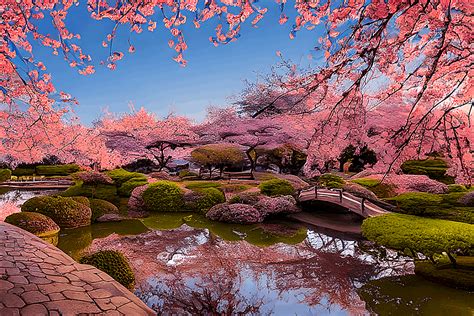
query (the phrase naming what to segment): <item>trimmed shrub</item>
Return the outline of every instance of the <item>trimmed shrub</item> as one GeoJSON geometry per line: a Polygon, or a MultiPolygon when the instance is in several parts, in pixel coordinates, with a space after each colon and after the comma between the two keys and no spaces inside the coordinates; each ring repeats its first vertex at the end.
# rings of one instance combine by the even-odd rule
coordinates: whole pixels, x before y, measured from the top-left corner
{"type": "Polygon", "coordinates": [[[94,221],[98,218],[105,214],[118,214],[119,212],[118,208],[113,204],[105,200],[97,199],[90,199],[90,205],[92,212],[91,220],[94,221]]]}
{"type": "Polygon", "coordinates": [[[224,194],[219,190],[215,188],[206,188],[197,191],[198,195],[198,197],[195,203],[195,209],[199,211],[204,213],[208,211],[213,206],[218,204],[223,203],[226,201],[224,194]]]}
{"type": "Polygon", "coordinates": [[[469,254],[473,249],[474,245],[474,225],[443,220],[422,218],[415,216],[394,213],[376,217],[368,218],[363,221],[362,228],[363,235],[368,239],[386,247],[402,251],[410,250],[411,254],[420,253],[430,258],[437,254],[445,252],[454,260],[453,254],[458,253],[465,253],[469,254]]]}
{"type": "Polygon", "coordinates": [[[89,185],[108,184],[112,184],[113,180],[107,175],[96,171],[85,171],[81,172],[75,173],[73,177],[78,180],[82,181],[83,184],[89,185]]]}
{"type": "Polygon", "coordinates": [[[133,290],[135,279],[134,273],[128,261],[123,254],[117,251],[111,250],[103,250],[81,258],[80,258],[79,262],[83,264],[88,264],[93,266],[106,273],[129,290],[133,290]]]}
{"type": "Polygon", "coordinates": [[[459,268],[455,269],[451,267],[448,268],[444,266],[437,266],[429,261],[419,261],[415,263],[415,274],[419,275],[428,280],[452,287],[463,289],[469,291],[474,291],[474,274],[472,270],[471,270],[474,266],[470,269],[463,269],[459,268]]]}
{"type": "Polygon", "coordinates": [[[432,179],[437,180],[446,184],[450,184],[454,183],[454,178],[445,174],[448,168],[447,162],[442,159],[436,158],[437,159],[415,160],[408,160],[404,162],[401,166],[403,173],[408,174],[421,175],[425,175],[432,179]]]}
{"type": "Polygon", "coordinates": [[[461,192],[466,192],[468,191],[466,187],[464,185],[456,184],[451,184],[449,185],[448,186],[448,193],[461,192]]]}
{"type": "Polygon", "coordinates": [[[66,197],[83,196],[91,198],[103,199],[113,203],[117,203],[118,199],[117,193],[117,189],[115,185],[100,184],[96,185],[87,185],[82,183],[82,181],[78,181],[76,184],[70,187],[65,191],[60,194],[66,197]]]}
{"type": "Polygon", "coordinates": [[[250,205],[242,204],[232,204],[224,203],[213,206],[206,214],[206,217],[212,220],[231,223],[249,224],[262,222],[264,220],[265,214],[262,213],[254,207],[250,205]]]}
{"type": "Polygon", "coordinates": [[[166,181],[159,181],[148,185],[147,189],[143,193],[142,197],[146,208],[150,211],[178,211],[183,208],[184,204],[183,193],[179,186],[172,182],[166,181]]]}
{"type": "Polygon", "coordinates": [[[130,196],[132,191],[137,187],[144,185],[148,183],[146,177],[138,177],[136,178],[132,178],[123,183],[118,189],[117,192],[120,196],[128,197],[130,196]]]}
{"type": "Polygon", "coordinates": [[[285,196],[269,197],[263,196],[258,202],[254,204],[254,207],[266,216],[271,215],[282,214],[288,214],[300,212],[300,209],[296,205],[296,201],[294,197],[290,195],[285,196]]]}
{"type": "Polygon", "coordinates": [[[6,181],[10,180],[12,174],[11,170],[7,169],[0,169],[0,183],[6,181]]]}
{"type": "Polygon", "coordinates": [[[63,165],[40,165],[36,167],[36,172],[34,172],[38,175],[51,176],[65,176],[79,171],[80,167],[78,165],[74,164],[67,164],[63,165]]]}
{"type": "Polygon", "coordinates": [[[451,207],[447,208],[440,206],[435,207],[430,207],[425,210],[423,214],[424,217],[428,217],[432,218],[449,220],[454,221],[467,223],[474,224],[474,208],[470,207],[451,207]]]}
{"type": "Polygon", "coordinates": [[[387,183],[379,181],[381,180],[370,178],[357,178],[359,179],[354,179],[350,181],[357,184],[358,184],[366,188],[374,193],[377,197],[382,198],[387,198],[395,196],[396,194],[392,185],[391,185],[387,183]]]}
{"type": "Polygon", "coordinates": [[[212,181],[193,181],[186,183],[185,187],[192,190],[208,188],[218,188],[222,186],[222,184],[218,182],[212,181]]]}
{"type": "Polygon", "coordinates": [[[243,204],[253,205],[259,202],[259,201],[262,197],[262,195],[258,192],[244,192],[237,195],[234,195],[229,201],[230,204],[240,203],[243,204]]]}
{"type": "Polygon", "coordinates": [[[146,180],[147,179],[145,175],[140,173],[134,172],[130,172],[120,168],[121,169],[116,169],[104,172],[114,181],[114,182],[117,187],[123,186],[122,185],[122,184],[133,178],[146,180]]]}
{"type": "Polygon", "coordinates": [[[86,206],[89,207],[91,206],[90,201],[87,197],[81,196],[74,196],[70,198],[73,199],[73,200],[86,206]]]}
{"type": "Polygon", "coordinates": [[[22,176],[29,176],[34,175],[36,170],[35,169],[34,167],[17,167],[19,168],[15,168],[12,172],[12,175],[19,177],[22,176]]]}
{"type": "Polygon", "coordinates": [[[419,192],[411,192],[405,193],[385,200],[401,209],[404,213],[418,215],[424,213],[426,209],[435,205],[440,205],[443,200],[443,196],[429,193],[419,192]]]}
{"type": "Polygon", "coordinates": [[[178,175],[180,179],[187,178],[191,178],[198,177],[199,175],[195,173],[188,170],[181,170],[178,175]]]}
{"type": "Polygon", "coordinates": [[[23,212],[36,212],[48,216],[57,224],[62,228],[72,228],[86,226],[91,224],[91,217],[92,213],[90,208],[78,202],[71,198],[58,196],[37,196],[39,197],[34,197],[28,200],[20,207],[23,212]]]}
{"type": "Polygon", "coordinates": [[[60,227],[50,218],[42,214],[34,212],[20,212],[9,215],[5,218],[5,222],[14,225],[40,237],[43,235],[50,235],[59,233],[60,227]]]}
{"type": "Polygon", "coordinates": [[[295,190],[289,181],[281,179],[274,179],[266,181],[265,181],[260,184],[259,187],[262,193],[263,194],[269,196],[291,195],[295,194],[295,190]]]}
{"type": "Polygon", "coordinates": [[[337,175],[331,174],[327,173],[329,174],[324,174],[320,176],[317,180],[319,184],[325,187],[330,188],[342,188],[342,187],[345,182],[343,178],[337,175]]]}

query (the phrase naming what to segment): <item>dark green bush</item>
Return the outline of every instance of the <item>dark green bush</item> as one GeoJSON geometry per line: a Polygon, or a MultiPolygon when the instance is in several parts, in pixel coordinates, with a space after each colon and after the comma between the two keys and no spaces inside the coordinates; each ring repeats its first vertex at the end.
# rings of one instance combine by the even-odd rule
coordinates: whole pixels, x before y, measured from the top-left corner
{"type": "Polygon", "coordinates": [[[5,218],[5,222],[21,228],[38,236],[45,235],[53,234],[59,232],[60,228],[51,218],[42,214],[34,212],[21,212],[17,213],[13,213],[5,218]]]}
{"type": "Polygon", "coordinates": [[[135,279],[133,271],[127,259],[120,252],[112,250],[103,250],[93,254],[80,258],[79,262],[83,264],[87,264],[91,265],[108,274],[115,280],[130,290],[134,288],[135,279]]]}
{"type": "Polygon", "coordinates": [[[81,168],[77,165],[73,164],[67,164],[63,165],[40,165],[36,167],[36,172],[34,172],[38,175],[51,176],[65,176],[79,171],[80,169],[81,168]]]}
{"type": "Polygon", "coordinates": [[[147,210],[154,211],[178,211],[182,209],[184,205],[183,193],[179,186],[172,182],[168,181],[159,181],[149,185],[147,189],[143,193],[142,197],[147,210]]]}
{"type": "Polygon", "coordinates": [[[466,187],[464,185],[456,184],[451,184],[449,185],[448,186],[448,193],[461,192],[466,192],[468,191],[466,187]]]}
{"type": "Polygon", "coordinates": [[[430,207],[425,210],[423,214],[424,217],[428,217],[432,218],[449,220],[454,221],[467,223],[474,224],[474,207],[458,207],[460,206],[455,207],[445,208],[439,206],[437,207],[430,207]]]}
{"type": "Polygon", "coordinates": [[[404,193],[395,197],[386,199],[390,203],[400,208],[402,212],[409,214],[418,215],[423,214],[427,208],[442,204],[443,198],[441,195],[429,193],[419,192],[410,192],[408,193],[404,193]]]}
{"type": "Polygon", "coordinates": [[[147,179],[144,177],[139,177],[137,178],[132,178],[123,183],[118,189],[117,191],[120,196],[128,197],[132,194],[131,193],[136,187],[144,185],[148,183],[147,179]]]}
{"type": "Polygon", "coordinates": [[[92,212],[92,218],[91,216],[92,221],[97,221],[95,220],[105,214],[117,214],[119,213],[119,209],[113,204],[105,200],[97,199],[90,199],[90,205],[92,212]]]}
{"type": "Polygon", "coordinates": [[[179,177],[183,179],[184,178],[189,178],[198,177],[198,174],[195,173],[188,170],[181,170],[178,175],[179,177]]]}
{"type": "Polygon", "coordinates": [[[138,179],[142,179],[146,181],[147,177],[143,174],[135,172],[130,172],[123,169],[113,169],[115,170],[106,171],[105,173],[110,177],[111,177],[117,187],[119,187],[123,184],[129,180],[133,178],[138,179]]]}
{"type": "Polygon", "coordinates": [[[106,200],[112,203],[117,203],[118,199],[117,191],[117,187],[114,185],[99,184],[97,185],[86,185],[81,182],[83,181],[77,181],[76,184],[70,187],[65,191],[60,194],[66,197],[83,196],[91,198],[94,198],[106,200]]]}
{"type": "Polygon", "coordinates": [[[11,170],[7,169],[0,169],[0,183],[6,181],[10,180],[12,174],[11,170]]]}
{"type": "Polygon", "coordinates": [[[345,182],[343,178],[337,175],[331,174],[327,173],[329,174],[324,174],[320,176],[317,180],[319,185],[329,188],[342,188],[342,187],[344,183],[345,182]]]}
{"type": "Polygon", "coordinates": [[[406,174],[410,174],[425,175],[432,179],[442,182],[446,184],[450,184],[454,183],[454,178],[445,174],[448,168],[447,162],[442,159],[436,157],[435,159],[417,160],[408,160],[404,162],[401,166],[402,171],[406,174]]]}
{"type": "MultiPolygon", "coordinates": [[[[463,289],[469,291],[474,291],[474,274],[472,270],[473,266],[469,269],[455,268],[443,266],[438,266],[429,261],[419,261],[415,263],[415,273],[431,281],[439,283],[448,286],[463,289]]],[[[457,260],[461,261],[461,257],[457,260]]]]}
{"type": "Polygon", "coordinates": [[[23,167],[17,167],[19,168],[15,168],[12,172],[12,175],[17,176],[30,176],[35,174],[35,168],[33,167],[21,168],[23,167]]]}
{"type": "Polygon", "coordinates": [[[219,190],[215,188],[204,188],[206,189],[201,189],[197,192],[201,195],[200,196],[196,202],[196,209],[201,212],[205,213],[206,212],[213,206],[218,204],[223,203],[226,201],[224,194],[219,190]]]}
{"type": "Polygon", "coordinates": [[[281,179],[274,179],[266,181],[265,181],[260,184],[259,187],[262,193],[263,194],[268,196],[291,195],[295,194],[295,190],[289,181],[281,179]]]}
{"type": "Polygon", "coordinates": [[[23,212],[35,212],[40,213],[49,217],[62,228],[72,228],[86,226],[91,224],[91,209],[85,205],[78,202],[71,198],[58,196],[37,196],[39,197],[34,197],[28,200],[20,207],[23,212]]]}
{"type": "Polygon", "coordinates": [[[368,239],[386,247],[402,251],[409,250],[414,253],[421,253],[428,257],[445,252],[451,255],[458,253],[465,253],[469,254],[473,249],[474,245],[474,225],[444,220],[423,218],[409,215],[394,213],[376,217],[368,218],[363,221],[362,228],[363,235],[368,239]]]}

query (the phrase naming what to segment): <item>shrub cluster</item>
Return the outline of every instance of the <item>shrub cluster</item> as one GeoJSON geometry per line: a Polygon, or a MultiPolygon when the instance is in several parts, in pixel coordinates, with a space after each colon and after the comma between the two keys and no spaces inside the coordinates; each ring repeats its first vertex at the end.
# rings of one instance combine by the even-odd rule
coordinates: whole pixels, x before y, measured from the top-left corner
{"type": "Polygon", "coordinates": [[[130,172],[126,170],[122,169],[114,169],[116,170],[107,171],[106,173],[114,182],[117,188],[117,192],[120,196],[129,197],[134,188],[141,186],[148,183],[147,177],[143,174],[135,172],[130,172]]]}
{"type": "Polygon", "coordinates": [[[265,181],[260,184],[259,187],[262,194],[269,196],[291,195],[295,194],[295,190],[289,181],[281,179],[273,179],[271,180],[265,181]]]}
{"type": "Polygon", "coordinates": [[[446,175],[448,167],[447,163],[443,159],[437,158],[436,159],[416,160],[408,160],[404,162],[401,166],[402,171],[406,174],[425,175],[432,179],[448,184],[454,183],[454,178],[446,175]]]}
{"type": "Polygon", "coordinates": [[[83,184],[82,181],[77,181],[76,184],[70,187],[65,191],[61,193],[61,195],[67,197],[82,196],[92,198],[96,198],[106,200],[113,203],[116,203],[118,199],[117,193],[117,189],[115,185],[107,184],[103,184],[91,185],[83,184]]]}
{"type": "Polygon", "coordinates": [[[97,199],[90,199],[90,205],[92,212],[91,220],[94,221],[98,218],[105,214],[118,214],[119,212],[118,208],[113,204],[105,200],[97,199]]]}
{"type": "Polygon", "coordinates": [[[107,175],[96,171],[82,171],[84,172],[79,172],[75,174],[74,173],[74,178],[80,181],[84,184],[89,185],[108,184],[112,184],[113,180],[107,175]]]}
{"type": "Polygon", "coordinates": [[[60,228],[51,218],[42,214],[34,212],[20,212],[9,215],[5,218],[5,222],[21,228],[38,236],[50,234],[54,234],[59,232],[60,228]]]}
{"type": "Polygon", "coordinates": [[[49,217],[62,228],[73,228],[91,225],[91,209],[85,205],[78,202],[71,198],[58,196],[37,196],[39,197],[34,197],[28,200],[20,207],[23,212],[35,212],[40,213],[49,217]]]}
{"type": "Polygon", "coordinates": [[[387,198],[392,197],[396,195],[393,185],[391,185],[385,182],[382,182],[378,179],[368,178],[357,178],[350,181],[365,187],[374,193],[377,197],[382,198],[387,198]]]}
{"type": "Polygon", "coordinates": [[[0,169],[0,183],[6,181],[10,180],[12,174],[11,170],[7,169],[0,169]]]}
{"type": "Polygon", "coordinates": [[[317,180],[319,185],[329,188],[342,188],[345,182],[343,178],[340,176],[332,174],[327,173],[320,176],[317,180]]]}
{"type": "Polygon", "coordinates": [[[134,286],[135,280],[134,274],[132,269],[126,258],[120,252],[112,250],[103,250],[87,256],[80,258],[79,262],[83,264],[87,264],[91,265],[108,274],[115,280],[130,290],[132,290],[134,286]]]}
{"type": "Polygon", "coordinates": [[[79,171],[80,169],[79,165],[73,164],[66,164],[64,165],[40,165],[35,168],[35,172],[37,175],[52,176],[66,176],[79,171]]]}
{"type": "Polygon", "coordinates": [[[206,189],[202,189],[198,190],[198,198],[195,204],[195,208],[200,212],[206,213],[209,209],[215,205],[222,203],[226,201],[224,194],[219,190],[215,188],[204,188],[206,189]]]}
{"type": "Polygon", "coordinates": [[[159,181],[149,185],[147,189],[144,191],[142,196],[146,209],[150,211],[178,211],[182,209],[184,205],[183,193],[179,186],[172,182],[168,181],[159,181]]]}

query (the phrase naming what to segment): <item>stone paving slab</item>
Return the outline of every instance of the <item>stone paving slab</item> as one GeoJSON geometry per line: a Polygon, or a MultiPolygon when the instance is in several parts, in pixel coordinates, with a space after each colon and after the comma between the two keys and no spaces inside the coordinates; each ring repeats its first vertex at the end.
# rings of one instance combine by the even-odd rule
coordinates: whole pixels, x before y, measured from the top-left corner
{"type": "Polygon", "coordinates": [[[47,243],[30,233],[4,222],[0,222],[0,316],[18,315],[31,316],[50,315],[155,315],[157,314],[147,306],[132,293],[105,273],[91,266],[78,263],[57,248],[47,243]]]}

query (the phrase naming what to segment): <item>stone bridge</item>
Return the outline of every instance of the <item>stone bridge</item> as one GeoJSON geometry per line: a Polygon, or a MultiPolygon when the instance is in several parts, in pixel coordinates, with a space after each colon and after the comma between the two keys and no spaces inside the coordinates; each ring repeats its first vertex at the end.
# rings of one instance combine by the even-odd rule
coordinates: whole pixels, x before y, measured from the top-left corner
{"type": "Polygon", "coordinates": [[[57,248],[47,243],[30,233],[4,222],[0,222],[0,316],[15,315],[33,316],[48,315],[156,315],[156,313],[148,307],[132,293],[105,273],[91,266],[78,263],[57,248]]]}
{"type": "Polygon", "coordinates": [[[312,187],[312,188],[301,190],[299,193],[299,202],[310,201],[323,201],[339,205],[365,218],[388,214],[390,212],[378,206],[364,198],[357,197],[342,190],[327,189],[312,187]]]}

